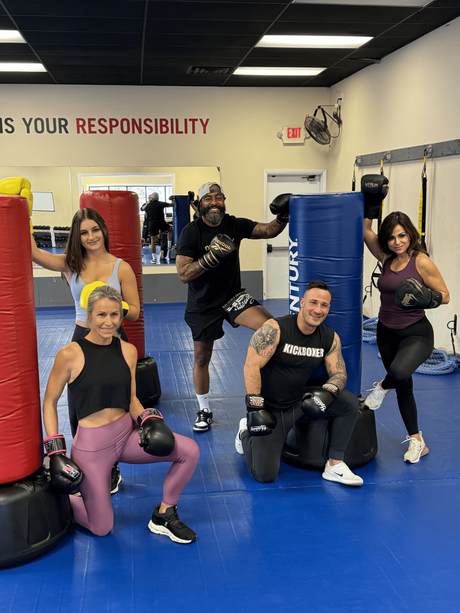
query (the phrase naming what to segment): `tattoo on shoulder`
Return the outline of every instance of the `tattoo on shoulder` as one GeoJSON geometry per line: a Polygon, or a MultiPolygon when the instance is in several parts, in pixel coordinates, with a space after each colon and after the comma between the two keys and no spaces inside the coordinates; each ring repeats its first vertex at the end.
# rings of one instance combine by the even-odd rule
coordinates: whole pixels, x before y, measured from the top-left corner
{"type": "Polygon", "coordinates": [[[332,345],[328,353],[329,356],[331,354],[338,349],[338,343],[336,338],[334,337],[332,345]]]}
{"type": "Polygon", "coordinates": [[[251,339],[250,345],[257,353],[259,355],[264,357],[271,349],[278,334],[278,330],[269,324],[265,323],[260,329],[256,331],[251,339]]]}

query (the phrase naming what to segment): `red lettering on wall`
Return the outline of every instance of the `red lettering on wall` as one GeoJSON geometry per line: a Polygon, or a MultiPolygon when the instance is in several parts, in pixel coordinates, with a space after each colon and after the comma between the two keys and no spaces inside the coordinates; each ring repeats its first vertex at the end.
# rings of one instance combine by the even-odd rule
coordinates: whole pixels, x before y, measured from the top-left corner
{"type": "Polygon", "coordinates": [[[152,134],[153,130],[152,124],[152,120],[150,118],[146,118],[144,121],[145,130],[144,130],[146,134],[152,134]]]}
{"type": "Polygon", "coordinates": [[[160,128],[160,134],[165,134],[169,133],[169,127],[168,120],[164,118],[160,118],[159,120],[160,128]]]}
{"type": "Polygon", "coordinates": [[[122,118],[120,122],[120,129],[123,134],[129,134],[131,130],[130,122],[129,119],[125,118],[122,118]]]}
{"type": "Polygon", "coordinates": [[[110,134],[113,134],[114,128],[118,127],[119,123],[118,119],[114,118],[109,118],[109,128],[110,134]]]}
{"type": "Polygon", "coordinates": [[[98,124],[100,127],[98,131],[101,134],[106,134],[108,130],[107,127],[107,120],[104,118],[99,118],[98,120],[98,124]]]}
{"type": "Polygon", "coordinates": [[[95,130],[96,119],[94,118],[88,118],[88,133],[91,134],[96,134],[97,132],[96,128],[95,130]]]}
{"type": "Polygon", "coordinates": [[[85,134],[86,134],[86,130],[85,127],[86,122],[85,119],[81,118],[76,118],[76,122],[77,134],[78,134],[81,132],[85,134]]]}
{"type": "Polygon", "coordinates": [[[203,134],[206,134],[206,129],[209,122],[209,118],[205,120],[205,123],[200,117],[200,121],[203,127],[203,134]]]}
{"type": "Polygon", "coordinates": [[[137,131],[138,134],[142,134],[142,123],[141,119],[137,120],[134,117],[132,120],[132,132],[134,135],[137,131]]]}

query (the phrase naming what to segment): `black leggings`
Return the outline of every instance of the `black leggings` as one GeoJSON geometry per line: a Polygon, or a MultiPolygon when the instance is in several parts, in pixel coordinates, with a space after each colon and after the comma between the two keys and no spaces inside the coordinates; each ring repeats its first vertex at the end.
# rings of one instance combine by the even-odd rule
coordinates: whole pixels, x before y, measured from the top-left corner
{"type": "Polygon", "coordinates": [[[417,413],[417,408],[413,392],[413,386],[412,375],[418,367],[430,357],[434,347],[434,338],[432,326],[426,317],[404,329],[394,329],[386,327],[379,320],[377,328],[377,343],[387,374],[381,385],[383,389],[395,389],[397,396],[398,406],[409,436],[416,435],[419,431],[417,413]]]}
{"type": "MultiPolygon", "coordinates": [[[[76,410],[72,402],[69,393],[68,395],[68,405],[69,421],[71,429],[72,437],[75,437],[77,431],[78,423],[76,412],[76,410]]],[[[71,342],[84,338],[89,334],[91,328],[86,328],[77,324],[76,324],[72,338],[71,342]]],[[[122,326],[121,326],[119,330],[120,336],[124,341],[128,341],[127,335],[122,326]]]]}

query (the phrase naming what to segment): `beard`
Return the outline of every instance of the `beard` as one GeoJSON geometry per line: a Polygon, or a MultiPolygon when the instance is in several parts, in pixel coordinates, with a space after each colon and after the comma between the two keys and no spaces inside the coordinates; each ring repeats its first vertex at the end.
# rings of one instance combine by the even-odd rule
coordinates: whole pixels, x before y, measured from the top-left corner
{"type": "Polygon", "coordinates": [[[218,222],[222,221],[225,215],[226,209],[224,204],[222,207],[217,207],[220,209],[216,212],[212,212],[212,214],[209,209],[205,209],[205,211],[203,211],[202,216],[208,221],[213,224],[220,223],[218,222]]]}

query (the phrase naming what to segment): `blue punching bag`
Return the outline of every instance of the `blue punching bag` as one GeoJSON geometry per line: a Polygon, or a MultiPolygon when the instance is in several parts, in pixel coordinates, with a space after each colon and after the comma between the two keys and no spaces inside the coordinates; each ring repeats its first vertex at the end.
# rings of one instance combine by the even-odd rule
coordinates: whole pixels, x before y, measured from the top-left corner
{"type": "Polygon", "coordinates": [[[341,339],[342,351],[348,374],[347,389],[360,397],[361,385],[362,338],[362,289],[363,267],[363,219],[364,213],[363,194],[358,192],[291,196],[289,208],[289,245],[290,313],[299,312],[301,299],[308,283],[313,280],[321,280],[327,283],[331,290],[332,295],[331,308],[325,324],[335,330],[341,339]]]}
{"type": "MultiPolygon", "coordinates": [[[[361,192],[290,196],[290,219],[289,225],[290,313],[297,313],[300,308],[300,300],[309,282],[313,280],[321,280],[327,283],[332,293],[331,308],[325,323],[337,332],[341,340],[343,355],[347,370],[347,389],[359,397],[361,385],[363,241],[363,224],[364,204],[361,192]]],[[[282,454],[282,461],[300,468],[322,471],[327,460],[330,444],[330,420],[306,421],[298,422],[289,432],[282,454]]],[[[375,457],[378,447],[374,412],[366,408],[361,401],[356,425],[345,453],[344,461],[352,469],[364,466],[375,457]]],[[[308,381],[313,385],[323,384],[328,377],[322,364],[308,381]]]]}
{"type": "Polygon", "coordinates": [[[175,195],[175,202],[173,210],[173,237],[172,241],[176,245],[182,230],[190,221],[190,199],[188,195],[175,195]]]}

